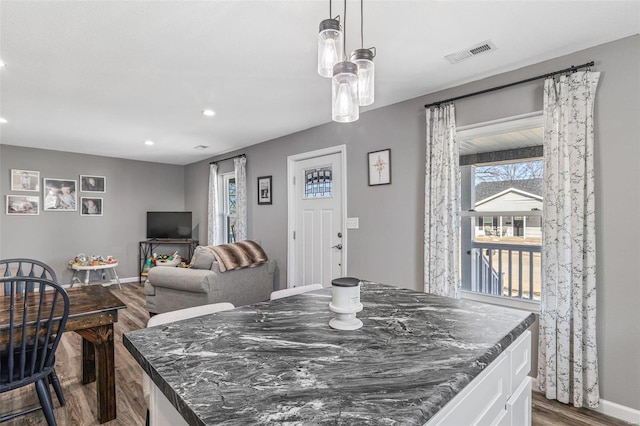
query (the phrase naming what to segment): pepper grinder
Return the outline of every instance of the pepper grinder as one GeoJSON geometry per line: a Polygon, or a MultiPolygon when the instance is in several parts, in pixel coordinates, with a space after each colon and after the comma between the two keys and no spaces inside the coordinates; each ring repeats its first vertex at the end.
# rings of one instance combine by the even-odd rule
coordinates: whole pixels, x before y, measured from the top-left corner
{"type": "Polygon", "coordinates": [[[332,299],[329,305],[329,309],[337,315],[329,321],[330,327],[340,330],[355,330],[361,328],[363,325],[362,321],[356,318],[356,313],[362,311],[363,306],[360,302],[360,279],[349,277],[343,277],[332,280],[332,299]]]}

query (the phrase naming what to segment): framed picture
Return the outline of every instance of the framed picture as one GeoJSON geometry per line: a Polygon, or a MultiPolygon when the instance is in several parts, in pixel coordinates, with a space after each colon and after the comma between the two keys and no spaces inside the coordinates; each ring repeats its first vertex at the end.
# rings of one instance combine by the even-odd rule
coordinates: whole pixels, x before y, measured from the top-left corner
{"type": "Polygon", "coordinates": [[[43,201],[44,211],[77,211],[77,194],[76,190],[77,182],[76,180],[71,180],[51,178],[44,178],[43,201]]]}
{"type": "Polygon", "coordinates": [[[272,176],[257,177],[258,187],[258,205],[272,205],[272,176]]]}
{"type": "Polygon", "coordinates": [[[39,192],[40,188],[39,184],[40,182],[40,175],[38,171],[33,171],[13,169],[11,171],[11,191],[22,191],[39,192]]]}
{"type": "Polygon", "coordinates": [[[81,216],[103,216],[103,198],[85,197],[81,197],[81,216]]]}
{"type": "Polygon", "coordinates": [[[6,215],[39,215],[39,206],[40,200],[39,196],[10,195],[6,195],[6,215]]]}
{"type": "Polygon", "coordinates": [[[380,151],[369,152],[367,156],[368,172],[368,185],[370,186],[391,184],[391,149],[378,150],[380,151]]]}
{"type": "Polygon", "coordinates": [[[84,175],[80,175],[80,181],[81,185],[80,188],[80,192],[89,192],[106,193],[106,177],[102,176],[84,175]]]}

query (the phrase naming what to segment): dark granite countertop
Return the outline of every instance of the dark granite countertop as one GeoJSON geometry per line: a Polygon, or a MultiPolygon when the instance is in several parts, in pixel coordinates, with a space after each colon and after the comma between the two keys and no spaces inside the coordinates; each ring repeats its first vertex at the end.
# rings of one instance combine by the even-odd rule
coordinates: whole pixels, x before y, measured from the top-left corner
{"type": "Polygon", "coordinates": [[[360,330],[338,332],[327,325],[333,315],[329,310],[330,288],[128,333],[124,337],[124,344],[190,425],[275,424],[336,424],[423,425],[475,377],[535,321],[534,314],[507,308],[437,296],[380,284],[368,283],[362,285],[361,300],[365,309],[356,315],[365,324],[360,330]]]}

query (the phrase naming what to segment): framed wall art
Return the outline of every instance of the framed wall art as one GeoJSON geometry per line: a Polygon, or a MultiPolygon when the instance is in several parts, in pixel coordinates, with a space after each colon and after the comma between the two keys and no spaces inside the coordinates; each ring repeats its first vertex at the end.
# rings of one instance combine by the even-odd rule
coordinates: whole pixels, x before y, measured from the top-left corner
{"type": "Polygon", "coordinates": [[[40,205],[40,196],[9,195],[8,195],[6,197],[6,215],[21,215],[25,216],[34,215],[39,215],[40,205]]]}
{"type": "Polygon", "coordinates": [[[263,176],[257,178],[258,196],[258,205],[272,205],[272,176],[263,176]]]}
{"type": "Polygon", "coordinates": [[[80,192],[87,192],[106,193],[106,177],[102,176],[86,175],[80,175],[80,181],[81,183],[80,188],[80,192]]]}
{"type": "Polygon", "coordinates": [[[381,150],[367,153],[368,177],[368,185],[370,186],[391,184],[391,150],[388,149],[381,150]]]}
{"type": "Polygon", "coordinates": [[[77,185],[77,181],[73,180],[50,178],[44,178],[43,199],[44,211],[77,211],[77,194],[76,189],[77,185]]]}
{"type": "Polygon", "coordinates": [[[85,197],[81,197],[81,216],[103,216],[103,198],[85,197]]]}
{"type": "Polygon", "coordinates": [[[11,191],[20,191],[39,192],[40,188],[39,184],[40,182],[40,173],[37,171],[30,171],[26,170],[12,169],[11,172],[11,191]]]}

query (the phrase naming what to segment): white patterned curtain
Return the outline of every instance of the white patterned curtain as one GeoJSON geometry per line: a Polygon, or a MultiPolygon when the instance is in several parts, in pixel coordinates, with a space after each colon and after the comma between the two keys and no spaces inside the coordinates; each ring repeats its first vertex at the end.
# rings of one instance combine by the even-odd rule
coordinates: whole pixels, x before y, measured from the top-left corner
{"type": "Polygon", "coordinates": [[[598,371],[596,347],[596,271],[594,179],[594,99],[600,73],[588,72],[577,72],[544,81],[544,160],[545,166],[543,260],[543,284],[541,302],[538,381],[547,398],[581,407],[595,408],[599,405],[598,371]]]}
{"type": "Polygon", "coordinates": [[[458,297],[459,281],[459,234],[460,176],[458,143],[455,137],[455,108],[453,104],[449,104],[426,110],[426,164],[425,187],[424,250],[424,288],[426,292],[452,297],[458,297]]]}
{"type": "Polygon", "coordinates": [[[247,240],[247,201],[246,190],[247,192],[246,183],[246,157],[234,158],[234,164],[236,179],[236,206],[237,220],[235,228],[235,241],[247,240]]]}
{"type": "Polygon", "coordinates": [[[213,162],[210,166],[208,194],[208,230],[207,228],[208,245],[216,245],[220,244],[220,235],[221,219],[219,211],[219,206],[218,199],[219,201],[218,184],[218,165],[213,162]]]}

